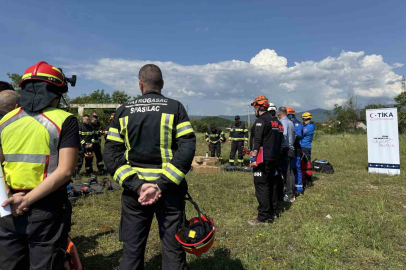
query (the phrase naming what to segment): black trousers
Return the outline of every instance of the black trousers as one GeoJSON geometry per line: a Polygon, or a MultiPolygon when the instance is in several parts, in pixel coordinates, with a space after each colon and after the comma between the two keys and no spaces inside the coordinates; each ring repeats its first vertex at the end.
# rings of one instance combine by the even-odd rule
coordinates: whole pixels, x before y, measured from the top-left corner
{"type": "Polygon", "coordinates": [[[234,164],[235,160],[235,156],[237,151],[238,151],[238,162],[240,163],[244,162],[243,155],[244,141],[242,140],[240,141],[233,141],[231,147],[230,157],[229,162],[233,164],[234,164]]]}
{"type": "Polygon", "coordinates": [[[46,269],[59,270],[64,270],[65,254],[68,241],[68,236],[71,226],[71,206],[66,194],[66,190],[61,194],[51,194],[31,206],[29,212],[22,216],[16,217],[11,216],[0,218],[0,270],[42,270],[46,269]],[[61,198],[66,201],[61,204],[61,198]]]}
{"type": "Polygon", "coordinates": [[[277,209],[278,205],[278,185],[277,180],[279,179],[275,176],[276,166],[276,162],[272,161],[265,161],[253,170],[254,176],[255,194],[259,204],[258,207],[258,215],[257,219],[262,222],[273,218],[273,215],[276,214],[277,209]]]}
{"type": "Polygon", "coordinates": [[[78,157],[76,169],[76,173],[78,173],[81,171],[84,161],[85,163],[85,170],[88,175],[92,173],[93,173],[93,157],[89,159],[88,159],[84,157],[84,153],[80,152],[78,157]]]}
{"type": "Polygon", "coordinates": [[[294,173],[291,164],[292,159],[288,155],[289,148],[287,147],[282,148],[281,165],[282,174],[284,179],[285,187],[285,193],[289,195],[293,195],[295,180],[294,173]]]}
{"type": "Polygon", "coordinates": [[[138,195],[128,191],[124,191],[122,197],[122,211],[120,231],[120,241],[124,242],[122,260],[120,264],[120,270],[144,270],[144,254],[152,220],[155,212],[158,223],[162,249],[162,270],[186,270],[187,268],[185,252],[177,241],[175,235],[181,225],[183,218],[185,206],[184,198],[186,194],[174,196],[163,196],[154,204],[150,206],[142,206],[138,201],[138,195]]]}
{"type": "Polygon", "coordinates": [[[210,142],[210,147],[211,157],[215,157],[217,155],[218,158],[221,157],[221,143],[219,142],[215,144],[211,143],[210,142]]]}
{"type": "Polygon", "coordinates": [[[93,145],[93,150],[95,154],[97,162],[97,166],[99,171],[104,170],[103,155],[102,156],[101,145],[98,143],[94,144],[93,145]]]}

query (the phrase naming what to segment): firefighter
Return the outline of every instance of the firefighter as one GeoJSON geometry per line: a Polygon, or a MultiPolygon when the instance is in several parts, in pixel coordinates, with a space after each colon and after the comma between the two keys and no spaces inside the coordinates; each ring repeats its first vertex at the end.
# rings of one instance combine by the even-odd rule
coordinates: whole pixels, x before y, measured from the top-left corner
{"type": "Polygon", "coordinates": [[[147,64],[140,69],[139,76],[139,85],[142,96],[118,108],[111,124],[104,150],[104,156],[105,164],[115,180],[123,187],[120,239],[124,243],[122,260],[120,266],[120,270],[134,269],[138,270],[144,269],[144,253],[153,216],[157,217],[162,247],[162,270],[180,270],[187,269],[185,252],[175,237],[184,216],[185,197],[187,190],[187,183],[184,177],[190,169],[196,147],[196,137],[184,106],[178,101],[165,97],[161,93],[164,84],[161,71],[157,65],[147,64]]]}
{"type": "Polygon", "coordinates": [[[105,173],[103,160],[103,156],[101,150],[102,136],[101,138],[102,128],[100,123],[98,120],[98,115],[95,113],[93,113],[91,118],[91,122],[90,124],[92,127],[94,131],[94,139],[93,146],[92,148],[95,156],[96,156],[98,172],[102,175],[105,173]]]}
{"type": "Polygon", "coordinates": [[[254,106],[257,119],[254,123],[251,132],[251,147],[252,151],[250,160],[254,175],[255,194],[259,204],[258,209],[258,215],[256,219],[248,222],[251,226],[272,223],[277,216],[278,198],[278,179],[275,174],[280,159],[283,135],[283,126],[271,112],[267,111],[269,107],[269,100],[264,96],[258,96],[251,105],[254,106]],[[263,162],[257,164],[257,157],[262,147],[263,155],[263,162]]]}
{"type": "Polygon", "coordinates": [[[0,91],[0,120],[9,112],[17,108],[18,106],[18,102],[20,98],[20,95],[13,90],[2,90],[4,91],[0,91]]]}
{"type": "Polygon", "coordinates": [[[206,141],[209,142],[209,146],[211,154],[211,157],[215,157],[217,153],[217,158],[221,158],[221,142],[225,142],[225,136],[224,131],[223,133],[221,129],[217,129],[215,125],[211,123],[210,129],[206,132],[205,137],[206,141]]]}
{"type": "Polygon", "coordinates": [[[278,111],[278,116],[280,121],[283,125],[284,129],[282,147],[281,166],[282,173],[285,184],[285,195],[283,199],[286,202],[295,202],[294,186],[295,180],[294,175],[291,164],[294,157],[294,147],[295,135],[294,126],[287,116],[287,111],[286,107],[280,107],[278,111]]]}
{"type": "Polygon", "coordinates": [[[68,91],[67,82],[75,83],[75,77],[67,79],[61,70],[42,61],[28,68],[24,74],[19,85],[22,89],[20,103],[21,107],[9,112],[0,122],[0,163],[4,164],[5,179],[8,185],[9,198],[1,206],[11,205],[13,216],[0,218],[0,269],[5,270],[49,269],[58,270],[64,270],[65,253],[68,243],[68,235],[71,225],[71,206],[68,199],[66,187],[74,171],[80,146],[77,119],[71,114],[57,108],[63,94],[68,91]]]}
{"type": "Polygon", "coordinates": [[[315,126],[314,122],[311,121],[312,117],[311,113],[307,112],[306,112],[302,114],[303,128],[303,136],[301,140],[300,141],[300,145],[302,149],[302,152],[306,155],[307,159],[311,162],[311,157],[312,143],[315,130],[315,126]]]}
{"type": "Polygon", "coordinates": [[[81,169],[85,160],[85,169],[87,177],[94,177],[93,172],[93,144],[95,143],[94,134],[94,130],[90,123],[90,116],[86,114],[82,118],[82,122],[79,126],[79,131],[81,147],[76,168],[76,173],[75,171],[76,178],[79,178],[81,169]]]}
{"type": "Polygon", "coordinates": [[[229,160],[230,166],[234,166],[236,153],[238,150],[238,162],[239,166],[243,166],[244,159],[243,158],[243,153],[244,145],[248,145],[248,130],[243,122],[240,121],[240,116],[236,115],[238,116],[235,116],[235,122],[231,127],[229,135],[229,142],[231,143],[231,147],[230,158],[229,160]]]}
{"type": "Polygon", "coordinates": [[[287,108],[288,117],[292,122],[294,126],[295,134],[295,138],[294,149],[295,147],[294,157],[292,161],[292,168],[294,173],[295,179],[295,191],[298,193],[303,193],[303,184],[302,180],[301,163],[302,150],[300,144],[300,140],[302,139],[303,135],[303,126],[301,122],[297,120],[294,109],[290,107],[287,108]]]}
{"type": "Polygon", "coordinates": [[[108,135],[108,131],[110,127],[115,114],[116,113],[112,113],[109,119],[110,121],[109,125],[107,126],[105,130],[105,135],[104,133],[105,137],[105,141],[106,140],[108,135]]]}
{"type": "Polygon", "coordinates": [[[13,87],[10,83],[4,81],[0,81],[0,92],[4,91],[5,90],[12,90],[14,91],[15,89],[13,87]]]}

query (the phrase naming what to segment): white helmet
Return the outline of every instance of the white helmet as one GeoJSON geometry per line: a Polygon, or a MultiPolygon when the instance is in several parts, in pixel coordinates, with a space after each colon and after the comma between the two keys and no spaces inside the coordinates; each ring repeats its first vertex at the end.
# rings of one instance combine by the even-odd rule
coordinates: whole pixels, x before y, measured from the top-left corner
{"type": "Polygon", "coordinates": [[[273,103],[269,103],[269,106],[268,111],[270,111],[275,110],[276,112],[277,108],[273,103]]]}

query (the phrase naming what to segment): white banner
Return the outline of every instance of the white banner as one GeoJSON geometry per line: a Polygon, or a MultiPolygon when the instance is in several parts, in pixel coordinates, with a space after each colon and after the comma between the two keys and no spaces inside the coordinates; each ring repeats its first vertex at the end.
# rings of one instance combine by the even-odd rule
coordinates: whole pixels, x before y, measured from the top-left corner
{"type": "Polygon", "coordinates": [[[372,109],[366,110],[368,146],[368,171],[372,173],[400,174],[400,165],[399,144],[398,125],[397,108],[383,108],[381,109],[372,109]]]}

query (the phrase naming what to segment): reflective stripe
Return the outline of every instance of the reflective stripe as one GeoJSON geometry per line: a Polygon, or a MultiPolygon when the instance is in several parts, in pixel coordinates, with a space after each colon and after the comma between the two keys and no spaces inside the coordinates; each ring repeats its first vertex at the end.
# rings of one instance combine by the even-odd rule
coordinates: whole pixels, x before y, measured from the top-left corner
{"type": "Polygon", "coordinates": [[[163,169],[166,165],[166,164],[170,162],[173,156],[172,149],[172,135],[173,127],[174,115],[172,114],[167,114],[163,113],[161,118],[160,137],[160,142],[162,161],[162,165],[163,169]]]}
{"type": "Polygon", "coordinates": [[[166,168],[164,172],[162,173],[166,176],[172,181],[178,185],[179,185],[182,180],[184,179],[185,175],[178,169],[173,165],[171,164],[169,164],[166,168]]]}
{"type": "Polygon", "coordinates": [[[98,162],[97,164],[98,166],[103,165],[105,164],[102,162],[98,162]]]}
{"type": "Polygon", "coordinates": [[[128,137],[128,132],[127,128],[128,122],[128,116],[124,116],[126,117],[119,118],[121,131],[120,130],[120,135],[124,136],[124,139],[126,140],[123,140],[125,144],[126,148],[125,155],[127,162],[128,160],[128,154],[131,149],[131,148],[128,137]]]}
{"type": "Polygon", "coordinates": [[[178,138],[187,134],[192,133],[194,132],[193,128],[190,122],[188,121],[182,123],[178,125],[177,124],[176,130],[177,128],[177,133],[176,138],[178,138]]]}
{"type": "Polygon", "coordinates": [[[120,184],[120,186],[121,186],[124,180],[128,177],[132,175],[136,174],[135,170],[128,165],[124,165],[124,166],[119,167],[116,171],[113,177],[113,178],[116,182],[120,184]]]}
{"type": "Polygon", "coordinates": [[[233,159],[229,159],[229,162],[234,162],[234,160],[233,159]]]}
{"type": "Polygon", "coordinates": [[[44,178],[49,175],[56,170],[58,163],[58,159],[59,155],[58,148],[57,149],[59,143],[60,129],[49,119],[42,113],[30,112],[26,112],[21,109],[17,114],[5,122],[0,126],[0,134],[4,128],[18,120],[24,117],[31,117],[38,121],[39,123],[45,127],[49,134],[49,148],[50,152],[48,161],[42,162],[46,164],[44,174],[44,178]]]}
{"type": "Polygon", "coordinates": [[[50,77],[55,79],[61,82],[63,81],[59,78],[53,75],[48,74],[44,73],[37,73],[36,76],[50,77]]]}
{"type": "Polygon", "coordinates": [[[114,128],[110,128],[107,134],[107,139],[110,140],[119,142],[124,143],[124,141],[121,137],[119,133],[118,129],[114,128]]]}
{"type": "Polygon", "coordinates": [[[234,131],[240,132],[244,132],[246,130],[242,129],[234,129],[234,131]]]}
{"type": "Polygon", "coordinates": [[[133,169],[137,172],[138,176],[140,179],[150,181],[154,181],[161,177],[162,173],[163,173],[163,169],[144,168],[133,167],[133,169]]]}
{"type": "Polygon", "coordinates": [[[85,144],[85,140],[83,140],[82,139],[81,144],[85,144]]]}
{"type": "Polygon", "coordinates": [[[240,163],[244,162],[244,159],[238,159],[239,164],[240,163]]]}
{"type": "Polygon", "coordinates": [[[35,154],[4,154],[5,161],[8,162],[19,162],[34,163],[38,163],[45,164],[46,162],[47,155],[35,154]]]}

